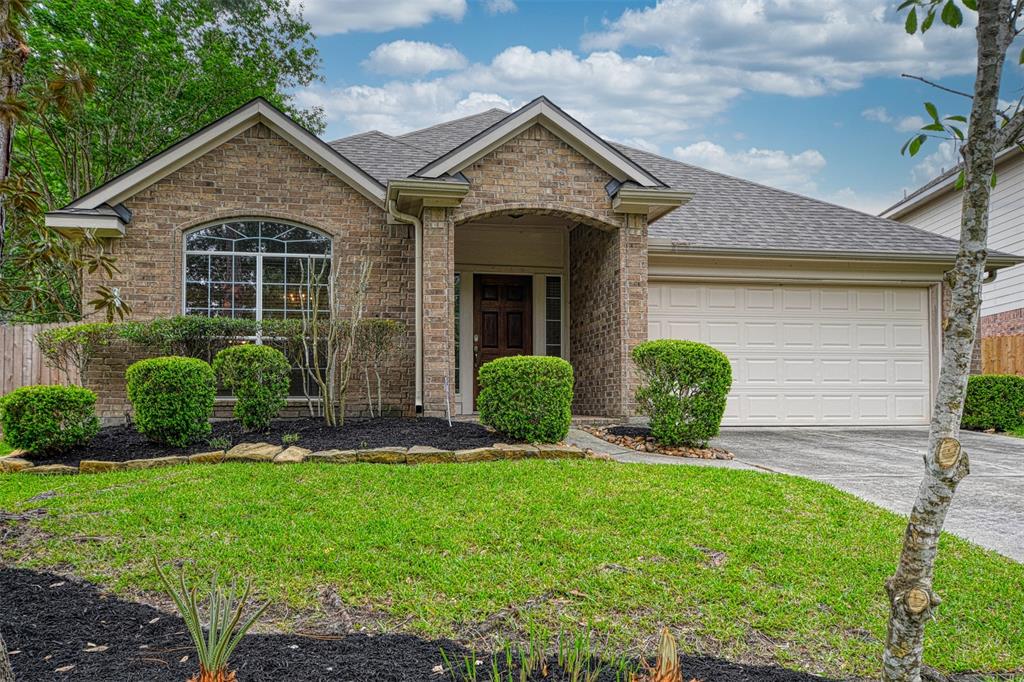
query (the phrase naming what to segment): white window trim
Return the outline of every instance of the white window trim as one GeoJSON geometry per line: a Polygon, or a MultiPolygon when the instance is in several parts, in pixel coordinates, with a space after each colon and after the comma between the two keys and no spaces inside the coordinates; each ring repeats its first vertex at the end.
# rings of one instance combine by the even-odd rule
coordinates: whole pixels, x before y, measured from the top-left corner
{"type": "MultiPolygon", "coordinates": [[[[182,238],[181,281],[181,310],[183,315],[187,314],[187,257],[191,255],[196,256],[239,256],[256,258],[256,314],[254,319],[260,322],[263,318],[263,257],[278,258],[304,258],[331,261],[331,267],[334,268],[333,257],[334,245],[332,236],[316,228],[293,221],[254,217],[240,217],[216,221],[192,228],[184,232],[182,238]],[[309,230],[330,240],[331,250],[329,254],[301,254],[225,251],[211,251],[189,250],[185,248],[189,236],[197,232],[224,224],[246,222],[266,222],[292,226],[309,230]]],[[[232,318],[236,319],[250,319],[248,318],[232,318]]]]}

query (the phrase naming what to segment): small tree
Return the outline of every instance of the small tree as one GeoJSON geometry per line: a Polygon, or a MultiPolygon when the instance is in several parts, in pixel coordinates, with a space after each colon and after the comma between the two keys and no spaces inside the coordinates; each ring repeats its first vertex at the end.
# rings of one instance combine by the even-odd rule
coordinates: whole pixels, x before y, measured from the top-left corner
{"type": "Polygon", "coordinates": [[[369,319],[362,322],[357,331],[357,341],[358,355],[364,362],[364,375],[366,383],[367,400],[370,416],[374,417],[374,397],[371,389],[370,372],[374,375],[376,383],[376,417],[383,416],[383,408],[381,367],[391,354],[402,331],[402,325],[396,321],[385,319],[369,319]]]}
{"type": "Polygon", "coordinates": [[[932,588],[935,562],[942,528],[959,482],[969,473],[969,462],[958,438],[976,336],[986,263],[990,194],[995,181],[995,154],[1012,145],[1021,145],[1024,128],[1024,111],[1018,101],[1011,110],[999,111],[1000,84],[1007,52],[1021,31],[1020,23],[1024,0],[904,0],[899,9],[907,9],[906,26],[907,33],[927,32],[936,18],[951,29],[963,25],[963,8],[977,13],[976,43],[977,63],[973,94],[956,92],[971,101],[970,118],[956,115],[942,118],[933,103],[924,105],[931,121],[903,147],[914,156],[931,137],[944,137],[959,143],[963,166],[957,184],[963,189],[959,253],[945,280],[952,294],[943,324],[942,360],[930,429],[928,453],[924,459],[925,471],[906,530],[896,572],[886,583],[890,612],[888,635],[883,656],[883,678],[890,682],[920,682],[925,628],[940,600],[932,588]],[[966,136],[960,125],[969,123],[966,136]]]}
{"type": "Polygon", "coordinates": [[[15,682],[13,671],[9,658],[6,645],[1,632],[0,635],[0,682],[15,682]]]}
{"type": "Polygon", "coordinates": [[[103,349],[109,346],[115,340],[117,333],[115,325],[108,323],[88,323],[71,326],[55,327],[44,330],[36,336],[37,345],[49,365],[69,377],[76,375],[79,385],[84,385],[87,370],[92,359],[103,349]]]}
{"type": "Polygon", "coordinates": [[[340,271],[335,268],[329,276],[330,261],[325,258],[317,268],[309,258],[306,297],[308,304],[302,307],[302,317],[300,366],[317,388],[320,399],[320,408],[325,422],[331,426],[341,426],[344,422],[345,407],[357,342],[357,331],[362,321],[372,265],[369,260],[360,261],[357,266],[348,304],[339,296],[340,282],[340,271]]]}

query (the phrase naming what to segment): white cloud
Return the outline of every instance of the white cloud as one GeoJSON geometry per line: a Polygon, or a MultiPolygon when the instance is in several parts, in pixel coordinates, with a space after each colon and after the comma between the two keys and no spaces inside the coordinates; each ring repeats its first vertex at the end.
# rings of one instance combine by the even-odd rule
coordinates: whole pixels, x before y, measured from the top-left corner
{"type": "MultiPolygon", "coordinates": [[[[918,186],[925,183],[957,165],[961,160],[958,150],[952,141],[942,141],[935,147],[933,151],[922,158],[912,169],[912,179],[918,186]]],[[[934,140],[928,143],[933,144],[934,140]]]]}
{"type": "Polygon", "coordinates": [[[861,112],[862,117],[870,121],[891,125],[897,132],[906,132],[918,130],[925,125],[925,120],[919,116],[908,116],[897,119],[892,116],[884,107],[879,106],[867,109],[861,112]]]}
{"type": "Polygon", "coordinates": [[[514,0],[484,0],[484,8],[491,14],[498,14],[511,13],[517,11],[517,6],[514,0]]]}
{"type": "Polygon", "coordinates": [[[333,89],[313,88],[298,92],[299,103],[304,106],[316,104],[324,107],[330,121],[355,132],[374,127],[392,134],[435,123],[473,102],[474,106],[514,108],[544,93],[599,134],[618,140],[641,138],[653,146],[725,109],[743,90],[729,83],[728,74],[714,69],[692,70],[676,69],[670,58],[646,56],[625,57],[614,52],[594,52],[584,57],[567,50],[536,51],[522,45],[505,49],[488,63],[470,65],[466,69],[424,80],[389,82],[379,86],[357,85],[333,89]]]}
{"type": "Polygon", "coordinates": [[[391,75],[421,75],[436,71],[463,69],[467,64],[467,60],[459,51],[452,47],[417,41],[399,40],[382,44],[372,51],[362,65],[373,72],[391,75]]]}
{"type": "Polygon", "coordinates": [[[701,141],[685,147],[673,148],[673,156],[682,161],[771,186],[805,194],[817,193],[815,177],[826,165],[826,160],[818,150],[810,149],[793,155],[781,150],[755,148],[734,152],[727,151],[724,147],[708,141],[701,141]]]}
{"type": "Polygon", "coordinates": [[[883,123],[887,124],[892,122],[892,117],[888,112],[886,108],[880,106],[867,109],[861,112],[862,117],[869,121],[883,123]]]}
{"type": "Polygon", "coordinates": [[[973,31],[968,27],[956,31],[939,29],[929,32],[926,37],[905,35],[902,18],[889,0],[738,0],[708,3],[703,0],[660,0],[654,7],[627,10],[615,20],[606,20],[602,30],[583,36],[585,49],[656,48],[693,68],[708,66],[735,69],[734,82],[750,90],[806,97],[858,87],[866,77],[878,75],[893,75],[905,71],[934,77],[973,72],[973,31]]]}
{"type": "Polygon", "coordinates": [[[321,36],[361,31],[379,32],[425,25],[438,17],[457,21],[461,20],[467,9],[466,0],[354,0],[291,0],[293,6],[302,5],[304,18],[311,24],[314,34],[321,36]]]}

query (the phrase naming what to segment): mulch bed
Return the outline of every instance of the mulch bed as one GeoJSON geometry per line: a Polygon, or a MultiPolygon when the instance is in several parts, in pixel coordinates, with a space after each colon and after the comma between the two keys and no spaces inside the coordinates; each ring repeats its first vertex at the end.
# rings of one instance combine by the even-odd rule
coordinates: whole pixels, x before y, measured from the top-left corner
{"type": "Polygon", "coordinates": [[[332,449],[364,449],[390,446],[395,447],[429,446],[444,450],[456,450],[490,446],[504,440],[478,423],[468,422],[455,422],[449,427],[447,420],[438,418],[384,418],[374,419],[348,419],[341,428],[327,427],[322,419],[310,418],[275,420],[267,432],[246,432],[236,421],[213,421],[211,437],[183,449],[150,442],[131,425],[106,426],[86,445],[61,453],[24,456],[35,465],[64,464],[75,466],[83,459],[121,462],[129,460],[205,452],[221,448],[211,446],[209,440],[225,438],[233,444],[244,442],[266,442],[283,445],[282,437],[287,434],[299,434],[299,440],[294,444],[312,451],[332,449]]]}
{"type": "Polygon", "coordinates": [[[702,448],[682,446],[667,446],[660,443],[651,436],[650,429],[644,426],[619,425],[610,427],[581,427],[586,431],[608,442],[642,452],[656,453],[680,457],[707,459],[719,459],[728,460],[734,458],[734,454],[724,449],[710,447],[702,448]]]}
{"type": "MultiPolygon", "coordinates": [[[[0,628],[10,650],[16,679],[25,682],[72,680],[114,682],[184,682],[198,667],[183,622],[177,617],[145,605],[107,595],[94,586],[49,573],[0,567],[0,628]]],[[[444,662],[439,651],[444,648],[452,662],[460,661],[470,652],[449,640],[427,640],[404,634],[345,634],[323,639],[297,635],[254,634],[247,636],[230,660],[241,682],[402,682],[451,680],[451,675],[434,672],[444,662]]],[[[681,656],[684,679],[721,682],[812,682],[826,679],[775,667],[743,666],[717,658],[681,656]]],[[[568,682],[569,676],[552,662],[546,682],[568,682]]],[[[486,663],[479,679],[490,679],[490,657],[476,653],[486,663]]],[[[601,682],[613,682],[615,673],[606,669],[600,678],[601,682]]]]}

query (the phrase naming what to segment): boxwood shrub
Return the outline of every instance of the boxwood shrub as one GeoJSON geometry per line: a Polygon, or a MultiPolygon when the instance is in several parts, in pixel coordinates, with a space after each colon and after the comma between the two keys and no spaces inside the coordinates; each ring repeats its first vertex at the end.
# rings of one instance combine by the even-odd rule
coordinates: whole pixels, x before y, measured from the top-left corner
{"type": "Polygon", "coordinates": [[[483,365],[478,374],[480,390],[477,405],[482,423],[515,441],[554,443],[565,439],[570,425],[574,380],[573,370],[570,364],[561,358],[534,356],[513,356],[494,360],[483,365]]]}
{"type": "Polygon", "coordinates": [[[209,364],[199,359],[174,356],[166,356],[139,361],[129,366],[126,373],[128,397],[134,409],[134,418],[139,431],[153,441],[169,445],[181,447],[209,435],[211,428],[209,421],[213,411],[216,388],[214,371],[209,364]]]}
{"type": "Polygon", "coordinates": [[[1010,431],[1024,427],[1024,377],[1013,375],[977,375],[969,377],[966,398],[961,422],[961,426],[968,429],[1010,431]]]}
{"type": "Polygon", "coordinates": [[[4,441],[13,448],[22,449],[35,453],[66,450],[87,442],[96,435],[100,427],[95,411],[96,396],[91,390],[76,386],[39,385],[18,388],[0,399],[0,426],[3,430],[4,441]]]}
{"type": "Polygon", "coordinates": [[[266,345],[245,344],[228,347],[218,352],[213,362],[213,368],[218,380],[223,387],[231,391],[236,400],[233,411],[235,417],[246,430],[264,430],[270,426],[271,419],[285,406],[290,382],[290,366],[286,357],[281,351],[266,345]]]}
{"type": "Polygon", "coordinates": [[[664,445],[705,447],[709,439],[718,434],[732,380],[731,366],[726,356],[713,347],[698,342],[679,340],[655,340],[640,344],[634,348],[632,356],[641,373],[643,381],[636,394],[640,408],[650,418],[651,435],[664,445]]]}

